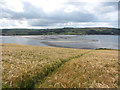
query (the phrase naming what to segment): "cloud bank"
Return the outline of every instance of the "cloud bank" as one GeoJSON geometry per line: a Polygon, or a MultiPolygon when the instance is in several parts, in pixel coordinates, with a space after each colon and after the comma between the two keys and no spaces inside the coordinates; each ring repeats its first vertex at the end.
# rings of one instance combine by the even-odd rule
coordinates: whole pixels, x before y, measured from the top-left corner
{"type": "Polygon", "coordinates": [[[78,1],[72,0],[11,0],[3,0],[1,1],[0,2],[1,9],[0,22],[0,28],[49,28],[68,27],[118,27],[118,4],[117,0],[116,0],[109,2],[106,0],[99,2],[98,0],[94,0],[91,2],[90,2],[87,0],[76,0],[78,1]]]}

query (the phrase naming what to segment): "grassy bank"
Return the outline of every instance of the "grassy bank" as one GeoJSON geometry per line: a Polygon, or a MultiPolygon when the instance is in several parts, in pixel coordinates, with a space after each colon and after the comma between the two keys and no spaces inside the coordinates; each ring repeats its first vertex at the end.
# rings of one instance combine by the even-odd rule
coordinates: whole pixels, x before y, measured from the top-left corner
{"type": "Polygon", "coordinates": [[[2,56],[3,76],[3,88],[12,87],[22,88],[29,87],[33,88],[36,87],[87,87],[101,87],[97,85],[99,84],[102,87],[119,87],[117,86],[118,78],[118,73],[117,66],[118,58],[117,51],[113,50],[91,50],[75,49],[61,48],[49,47],[31,46],[27,45],[7,44],[3,44],[2,47],[2,56]]]}

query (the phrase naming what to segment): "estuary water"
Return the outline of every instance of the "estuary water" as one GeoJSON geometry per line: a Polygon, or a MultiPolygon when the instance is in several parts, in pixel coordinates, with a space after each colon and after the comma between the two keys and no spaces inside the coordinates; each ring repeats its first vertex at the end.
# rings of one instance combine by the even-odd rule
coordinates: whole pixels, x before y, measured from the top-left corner
{"type": "Polygon", "coordinates": [[[59,47],[71,48],[86,49],[91,49],[104,48],[115,49],[119,49],[118,46],[118,35],[32,35],[30,36],[1,36],[0,39],[2,39],[2,43],[9,43],[22,44],[26,45],[41,46],[46,46],[50,47],[48,46],[59,47]]]}

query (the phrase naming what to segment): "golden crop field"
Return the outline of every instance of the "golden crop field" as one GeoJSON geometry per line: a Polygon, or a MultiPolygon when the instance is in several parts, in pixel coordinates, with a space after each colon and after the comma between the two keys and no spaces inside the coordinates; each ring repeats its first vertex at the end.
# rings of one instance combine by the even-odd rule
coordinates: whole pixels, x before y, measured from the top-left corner
{"type": "Polygon", "coordinates": [[[42,84],[39,85],[40,88],[46,87],[47,88],[118,88],[118,53],[116,51],[106,50],[96,50],[95,52],[91,52],[79,58],[76,58],[67,62],[62,66],[52,75],[47,77],[46,81],[42,84]]]}
{"type": "Polygon", "coordinates": [[[117,82],[118,84],[118,54],[117,50],[95,50],[75,49],[61,48],[49,47],[33,46],[27,45],[7,44],[2,44],[2,66],[3,68],[2,83],[3,88],[11,88],[9,87],[24,88],[28,87],[33,88],[39,88],[43,87],[50,88],[60,88],[58,87],[66,88],[70,87],[72,88],[77,87],[81,88],[94,87],[98,88],[102,87],[109,88],[116,88],[118,87],[117,82]]]}

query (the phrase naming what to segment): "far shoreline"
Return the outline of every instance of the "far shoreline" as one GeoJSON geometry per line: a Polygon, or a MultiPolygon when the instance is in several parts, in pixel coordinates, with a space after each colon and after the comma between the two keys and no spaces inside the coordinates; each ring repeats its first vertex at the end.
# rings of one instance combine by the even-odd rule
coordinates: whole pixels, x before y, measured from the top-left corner
{"type": "MultiPolygon", "coordinates": [[[[65,46],[55,45],[49,44],[48,46],[36,46],[39,47],[49,47],[58,48],[62,48],[75,49],[81,49],[85,50],[83,49],[90,50],[115,50],[119,51],[120,49],[116,49],[104,48],[94,48],[96,49],[88,48],[81,48],[69,47],[65,46]]],[[[0,43],[0,46],[3,46],[3,44],[12,44],[21,45],[32,46],[37,47],[34,45],[30,45],[22,44],[10,43],[0,43]]],[[[42,43],[46,43],[46,45],[48,44],[46,42],[42,42],[42,43]]]]}

